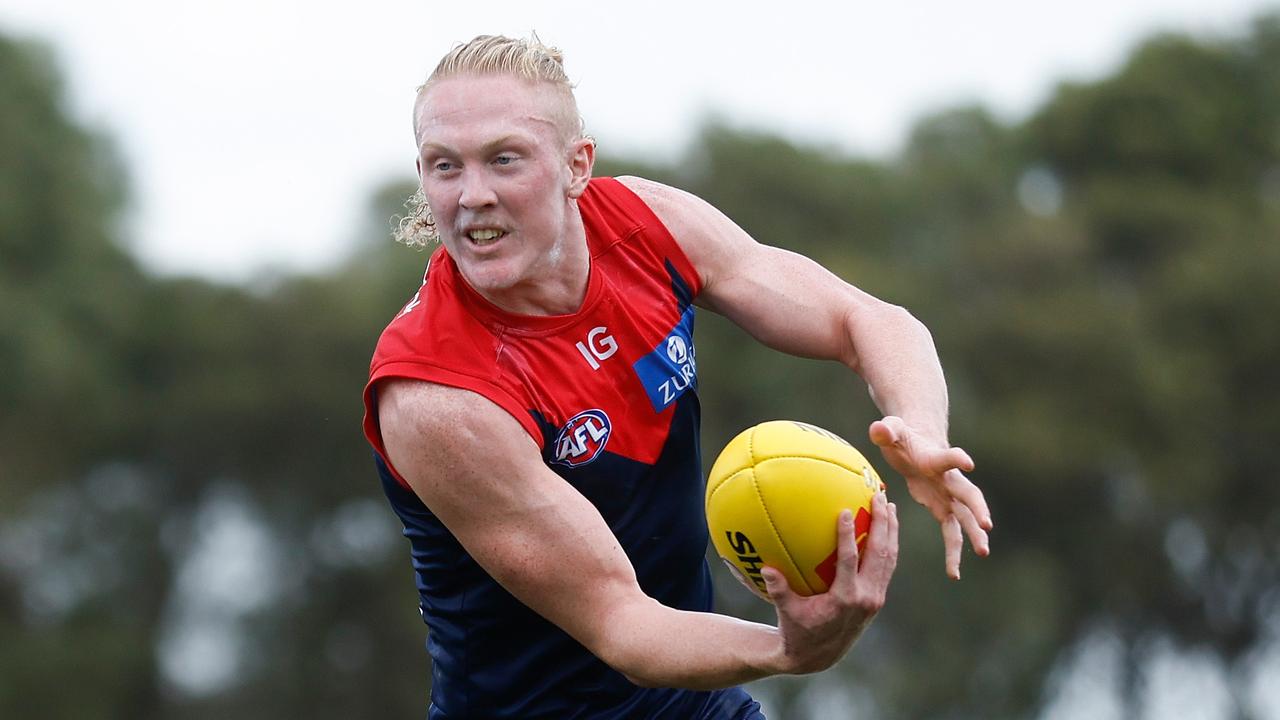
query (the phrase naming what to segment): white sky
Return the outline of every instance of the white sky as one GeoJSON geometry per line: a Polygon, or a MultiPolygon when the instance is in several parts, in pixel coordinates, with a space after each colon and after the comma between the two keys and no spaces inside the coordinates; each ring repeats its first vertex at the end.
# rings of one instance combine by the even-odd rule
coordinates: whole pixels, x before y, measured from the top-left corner
{"type": "Polygon", "coordinates": [[[1234,33],[1275,0],[1084,0],[1055,4],[1011,0],[823,3],[815,0],[711,2],[652,0],[640,3],[499,1],[446,3],[387,0],[324,4],[297,0],[126,0],[113,3],[59,0],[6,0],[0,11],[0,32],[41,38],[52,44],[69,86],[76,115],[117,139],[132,176],[134,206],[127,238],[148,267],[155,271],[240,281],[268,271],[323,270],[345,257],[375,185],[394,177],[412,178],[413,146],[408,118],[414,89],[453,43],[485,32],[524,36],[531,30],[563,49],[589,129],[601,142],[601,152],[674,158],[703,117],[713,113],[736,124],[775,130],[795,139],[835,144],[854,153],[885,157],[899,148],[912,122],[923,114],[965,102],[981,102],[1012,121],[1035,108],[1061,79],[1093,79],[1113,70],[1135,43],[1157,29],[1209,34],[1234,33]]]}

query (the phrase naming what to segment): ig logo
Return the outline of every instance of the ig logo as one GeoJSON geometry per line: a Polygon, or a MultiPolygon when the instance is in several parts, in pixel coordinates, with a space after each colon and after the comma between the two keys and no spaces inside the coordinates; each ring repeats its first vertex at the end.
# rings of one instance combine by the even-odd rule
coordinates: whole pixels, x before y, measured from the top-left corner
{"type": "Polygon", "coordinates": [[[587,336],[587,345],[580,341],[574,344],[593,370],[599,370],[600,362],[607,359],[618,351],[618,343],[603,325],[592,329],[587,336]]]}

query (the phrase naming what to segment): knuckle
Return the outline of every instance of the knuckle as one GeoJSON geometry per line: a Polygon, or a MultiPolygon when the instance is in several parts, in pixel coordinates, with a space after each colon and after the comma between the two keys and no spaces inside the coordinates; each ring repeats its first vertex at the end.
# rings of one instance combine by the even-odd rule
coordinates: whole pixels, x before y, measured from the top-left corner
{"type": "Polygon", "coordinates": [[[885,597],[883,592],[870,591],[861,593],[852,606],[868,615],[875,615],[883,606],[885,597]]]}

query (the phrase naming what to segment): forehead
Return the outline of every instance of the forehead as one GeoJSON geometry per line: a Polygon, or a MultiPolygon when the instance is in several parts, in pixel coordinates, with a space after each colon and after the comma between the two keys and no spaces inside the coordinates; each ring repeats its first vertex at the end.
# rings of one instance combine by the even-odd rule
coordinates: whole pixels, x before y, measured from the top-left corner
{"type": "Polygon", "coordinates": [[[525,133],[536,136],[555,136],[560,132],[564,100],[553,85],[506,76],[459,76],[436,81],[420,97],[415,107],[419,146],[431,142],[450,144],[473,139],[483,142],[483,137],[492,134],[525,133]]]}

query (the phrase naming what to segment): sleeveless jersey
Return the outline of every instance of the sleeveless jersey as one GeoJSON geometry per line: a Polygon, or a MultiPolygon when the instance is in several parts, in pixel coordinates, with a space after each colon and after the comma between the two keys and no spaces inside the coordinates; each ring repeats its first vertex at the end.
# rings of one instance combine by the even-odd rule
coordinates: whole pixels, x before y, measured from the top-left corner
{"type": "Polygon", "coordinates": [[[543,461],[595,505],[633,563],[642,590],[665,605],[685,610],[710,611],[712,591],[705,555],[707,532],[704,516],[692,302],[701,287],[698,275],[664,225],[638,197],[614,179],[597,178],[578,201],[591,259],[588,287],[579,311],[562,317],[507,314],[470,288],[443,246],[431,256],[421,289],[384,331],[376,349],[365,394],[365,435],[374,448],[383,487],[409,538],[422,615],[429,629],[427,647],[433,661],[430,718],[745,718],[756,706],[740,688],[712,693],[636,687],[555,626],[515,599],[481,568],[389,464],[376,423],[377,381],[391,377],[412,378],[475,391],[509,412],[541,447],[543,461]]]}

